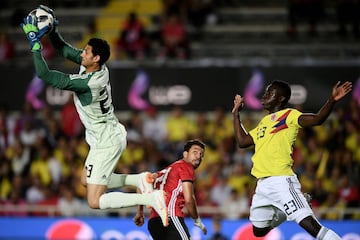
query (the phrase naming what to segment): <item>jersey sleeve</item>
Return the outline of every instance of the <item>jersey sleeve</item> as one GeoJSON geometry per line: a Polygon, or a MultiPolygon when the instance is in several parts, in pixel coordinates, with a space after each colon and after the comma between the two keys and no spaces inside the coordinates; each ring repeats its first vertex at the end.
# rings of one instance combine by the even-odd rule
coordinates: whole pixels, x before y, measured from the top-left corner
{"type": "Polygon", "coordinates": [[[49,69],[40,51],[34,51],[33,56],[35,67],[36,72],[39,78],[43,80],[48,84],[56,88],[73,91],[78,93],[90,91],[89,90],[88,82],[92,75],[93,74],[89,74],[82,76],[75,74],[71,75],[63,73],[59,71],[49,69]]]}
{"type": "Polygon", "coordinates": [[[80,55],[83,51],[81,49],[77,49],[72,46],[64,40],[58,31],[53,31],[49,34],[49,38],[55,50],[67,59],[78,64],[81,64],[82,59],[80,55]]]}
{"type": "Polygon", "coordinates": [[[299,118],[302,114],[303,113],[295,109],[292,109],[288,117],[287,122],[290,125],[292,125],[296,127],[301,128],[301,126],[298,121],[299,118]]]}
{"type": "Polygon", "coordinates": [[[181,181],[183,182],[185,181],[194,182],[195,178],[195,173],[193,167],[191,165],[183,164],[182,164],[179,169],[179,176],[181,181]]]}

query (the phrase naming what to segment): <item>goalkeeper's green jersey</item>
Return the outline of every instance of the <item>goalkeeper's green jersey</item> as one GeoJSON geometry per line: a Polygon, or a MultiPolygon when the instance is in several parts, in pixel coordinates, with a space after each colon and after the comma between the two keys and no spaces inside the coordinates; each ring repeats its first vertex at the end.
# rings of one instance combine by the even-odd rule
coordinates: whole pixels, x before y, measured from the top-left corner
{"type": "MultiPolygon", "coordinates": [[[[42,56],[40,51],[33,51],[33,55],[36,72],[40,78],[53,87],[65,90],[69,90],[74,92],[74,102],[80,118],[85,128],[86,134],[86,139],[90,147],[95,147],[99,148],[112,146],[119,143],[114,138],[118,138],[118,134],[124,130],[123,126],[119,126],[120,124],[114,112],[114,108],[112,103],[111,88],[109,77],[109,72],[104,63],[99,71],[87,73],[82,65],[78,74],[67,74],[57,71],[49,69],[42,56]],[[105,135],[105,133],[112,132],[111,136],[105,135]]],[[[74,48],[63,40],[58,32],[50,34],[50,38],[55,49],[68,59],[76,63],[80,64],[82,59],[80,55],[82,50],[74,48]]]]}
{"type": "Polygon", "coordinates": [[[298,123],[298,118],[302,113],[295,109],[288,108],[265,116],[254,129],[249,132],[255,144],[255,152],[252,158],[253,164],[251,174],[257,178],[262,178],[272,176],[284,176],[295,175],[292,169],[293,161],[292,154],[294,141],[295,142],[298,131],[301,127],[298,123]]]}

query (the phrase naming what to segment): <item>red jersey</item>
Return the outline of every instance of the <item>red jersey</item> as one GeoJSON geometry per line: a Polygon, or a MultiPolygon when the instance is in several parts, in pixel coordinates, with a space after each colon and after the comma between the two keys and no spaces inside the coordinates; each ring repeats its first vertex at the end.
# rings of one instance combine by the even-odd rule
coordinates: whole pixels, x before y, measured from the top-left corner
{"type": "MultiPolygon", "coordinates": [[[[184,198],[182,188],[182,182],[188,181],[193,183],[195,179],[195,171],[192,165],[188,163],[182,159],[173,163],[161,171],[157,172],[158,176],[154,183],[154,188],[157,189],[164,190],[167,196],[166,199],[166,203],[168,207],[168,211],[169,217],[175,216],[180,217],[186,216],[182,210],[184,206],[184,198]]],[[[149,219],[159,216],[155,210],[151,209],[149,219]]]]}

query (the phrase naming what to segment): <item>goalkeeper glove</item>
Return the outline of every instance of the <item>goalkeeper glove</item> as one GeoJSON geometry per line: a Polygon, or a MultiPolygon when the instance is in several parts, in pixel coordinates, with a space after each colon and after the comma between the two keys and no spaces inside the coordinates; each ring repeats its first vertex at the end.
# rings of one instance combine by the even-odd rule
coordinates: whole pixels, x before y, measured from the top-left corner
{"type": "Polygon", "coordinates": [[[30,15],[25,18],[24,17],[24,21],[21,25],[21,26],[29,41],[31,50],[36,51],[40,50],[41,48],[40,38],[41,39],[43,35],[44,36],[48,29],[48,27],[44,27],[43,29],[39,30],[37,26],[37,21],[36,17],[34,18],[30,15]]]}
{"type": "Polygon", "coordinates": [[[196,219],[194,219],[194,225],[198,227],[202,230],[205,235],[207,234],[207,230],[205,226],[202,222],[201,218],[199,217],[196,219]]]}

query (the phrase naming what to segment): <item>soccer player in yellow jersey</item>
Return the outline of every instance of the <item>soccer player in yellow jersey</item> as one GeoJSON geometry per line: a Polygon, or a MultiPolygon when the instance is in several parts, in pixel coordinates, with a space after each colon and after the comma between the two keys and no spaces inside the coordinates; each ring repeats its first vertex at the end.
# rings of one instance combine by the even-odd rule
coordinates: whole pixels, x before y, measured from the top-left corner
{"type": "Polygon", "coordinates": [[[292,147],[295,141],[299,128],[320,125],[328,118],[336,102],[340,100],[352,90],[352,83],[347,81],[341,84],[340,82],[336,83],[328,100],[318,112],[313,114],[303,113],[295,109],[286,107],[291,95],[291,89],[288,83],[281,81],[274,81],[267,87],[262,99],[263,108],[270,113],[262,118],[256,127],[249,132],[247,132],[241,122],[240,113],[244,103],[243,97],[237,94],[234,99],[233,118],[233,123],[237,145],[241,148],[245,148],[251,146],[255,146],[255,152],[252,158],[253,166],[251,171],[252,175],[258,179],[255,193],[252,200],[250,211],[250,220],[253,226],[253,232],[256,237],[260,237],[264,236],[272,229],[276,227],[286,220],[295,221],[310,234],[315,238],[321,240],[340,240],[341,238],[333,231],[321,225],[314,215],[312,210],[301,191],[301,186],[297,177],[292,169],[293,160],[292,157],[292,147]]]}

